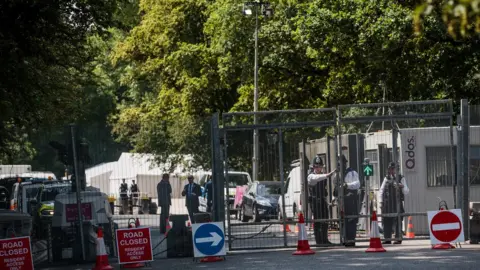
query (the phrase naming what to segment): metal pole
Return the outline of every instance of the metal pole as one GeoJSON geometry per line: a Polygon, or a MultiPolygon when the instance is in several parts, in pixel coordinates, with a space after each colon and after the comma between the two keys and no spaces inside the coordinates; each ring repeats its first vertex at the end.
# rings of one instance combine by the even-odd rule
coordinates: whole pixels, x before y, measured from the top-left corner
{"type": "Polygon", "coordinates": [[[336,117],[337,115],[338,123],[336,128],[335,141],[334,140],[336,154],[335,156],[337,163],[340,163],[340,170],[337,174],[336,185],[338,192],[338,214],[339,222],[340,240],[340,244],[345,244],[346,229],[344,225],[345,224],[344,213],[344,191],[343,187],[344,177],[344,166],[343,162],[340,162],[342,153],[342,144],[341,115],[341,111],[338,107],[336,117]]]}
{"type": "MultiPolygon", "coordinates": [[[[283,157],[283,136],[282,129],[279,129],[278,133],[279,153],[279,165],[280,175],[281,187],[282,201],[282,205],[283,217],[286,217],[285,200],[285,183],[284,178],[283,157]]],[[[283,230],[284,236],[284,246],[287,247],[287,234],[286,230],[283,230]]],[[[286,228],[286,218],[283,218],[283,228],[286,228]]]]}
{"type": "Polygon", "coordinates": [[[469,176],[470,158],[470,138],[469,134],[470,128],[470,117],[468,101],[467,99],[462,99],[461,102],[462,128],[462,139],[463,155],[462,159],[463,167],[463,175],[462,179],[463,183],[462,191],[463,198],[463,202],[461,206],[462,209],[463,219],[465,240],[468,240],[470,235],[469,230],[469,192],[470,180],[469,176]]]}
{"type": "MultiPolygon", "coordinates": [[[[226,131],[223,132],[224,140],[224,169],[225,173],[222,172],[224,171],[216,172],[219,173],[223,173],[225,179],[224,184],[226,189],[226,195],[225,197],[223,194],[223,190],[225,190],[225,189],[217,189],[222,196],[227,198],[226,201],[226,205],[228,206],[222,206],[222,210],[226,208],[227,225],[229,241],[228,240],[229,250],[233,249],[232,248],[232,242],[231,235],[232,237],[231,226],[230,218],[229,199],[229,181],[228,172],[229,168],[228,163],[228,159],[227,150],[228,146],[227,141],[226,131]]],[[[218,196],[216,196],[220,198],[222,197],[218,196]]],[[[221,210],[218,211],[221,213],[221,210]]],[[[223,203],[218,203],[221,204],[223,203]]]]}
{"type": "MultiPolygon", "coordinates": [[[[394,181],[398,184],[400,181],[399,166],[397,166],[398,160],[397,153],[397,149],[398,145],[397,144],[398,132],[397,127],[395,121],[392,121],[392,159],[395,164],[395,179],[394,181]]],[[[396,193],[397,193],[396,199],[397,209],[397,215],[396,234],[401,238],[399,239],[395,238],[396,241],[402,241],[403,237],[402,238],[402,233],[397,231],[398,229],[402,230],[402,224],[403,216],[401,216],[401,212],[400,211],[402,202],[400,198],[403,191],[399,188],[398,188],[396,193]]]]}
{"type": "Polygon", "coordinates": [[[463,142],[462,119],[462,115],[457,115],[457,151],[456,155],[457,161],[457,169],[456,180],[453,186],[454,187],[453,191],[456,198],[456,202],[453,208],[462,207],[463,203],[463,171],[462,173],[463,168],[463,164],[462,162],[464,154],[463,142]]]}
{"type": "MultiPolygon", "coordinates": [[[[258,27],[259,29],[258,20],[258,5],[255,5],[255,41],[254,64],[254,112],[258,111],[258,27]]],[[[259,161],[258,163],[259,153],[259,138],[258,129],[256,128],[254,129],[253,155],[253,181],[258,181],[258,175],[259,167],[258,169],[259,161]]],[[[258,124],[257,114],[255,113],[254,116],[254,125],[258,124]]]]}
{"type": "Polygon", "coordinates": [[[77,157],[76,146],[75,129],[75,125],[71,124],[71,135],[73,152],[73,156],[75,172],[75,177],[76,191],[77,201],[78,221],[80,233],[82,252],[82,259],[85,260],[85,245],[84,241],[83,222],[83,217],[81,209],[81,192],[80,194],[81,188],[80,190],[79,175],[77,157]]]}

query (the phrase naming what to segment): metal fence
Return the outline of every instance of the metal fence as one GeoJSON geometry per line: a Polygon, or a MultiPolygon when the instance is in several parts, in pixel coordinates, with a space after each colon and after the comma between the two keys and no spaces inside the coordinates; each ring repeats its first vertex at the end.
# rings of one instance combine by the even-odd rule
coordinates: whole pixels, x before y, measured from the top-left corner
{"type": "Polygon", "coordinates": [[[227,113],[222,115],[221,123],[223,155],[220,160],[225,164],[225,180],[228,192],[228,208],[226,222],[229,250],[265,248],[291,247],[296,246],[297,237],[295,231],[298,212],[304,212],[309,230],[308,237],[311,246],[349,245],[354,242],[368,241],[368,235],[371,212],[375,210],[379,213],[380,227],[387,241],[402,241],[408,239],[425,239],[428,235],[426,211],[438,209],[439,199],[448,201],[451,206],[455,198],[453,182],[455,169],[454,161],[453,109],[452,102],[448,100],[355,105],[346,105],[335,108],[307,110],[227,113]],[[339,170],[322,184],[308,185],[309,166],[317,155],[325,164],[324,173],[339,170]],[[380,208],[379,201],[383,201],[388,193],[388,183],[404,183],[405,189],[396,188],[395,202],[385,203],[380,208]],[[258,162],[258,175],[252,177],[260,181],[240,181],[238,175],[242,171],[250,172],[255,155],[258,162]],[[360,184],[358,190],[345,189],[345,177],[352,169],[357,172],[360,184]],[[395,163],[396,179],[387,179],[389,162],[395,163]],[[256,156],[252,150],[255,131],[259,137],[259,152],[256,156]],[[414,227],[414,232],[407,232],[407,223],[414,227]],[[349,163],[339,162],[342,155],[349,163]],[[366,167],[374,170],[364,174],[366,167]],[[401,233],[395,234],[397,224],[401,233]]]}
{"type": "MultiPolygon", "coordinates": [[[[96,230],[100,226],[104,229],[107,252],[112,258],[116,256],[115,229],[138,225],[150,227],[155,258],[189,256],[192,248],[165,232],[177,222],[189,225],[206,217],[195,213],[210,212],[210,219],[225,222],[226,245],[229,251],[291,247],[297,246],[297,225],[299,212],[305,216],[308,240],[311,246],[335,246],[367,242],[372,211],[377,211],[383,240],[400,241],[428,238],[427,211],[436,210],[440,201],[445,200],[450,208],[463,207],[459,201],[469,197],[460,192],[458,180],[464,175],[460,160],[465,149],[459,146],[466,130],[453,126],[453,106],[450,100],[346,105],[333,108],[300,110],[226,113],[192,120],[193,127],[183,131],[180,126],[167,131],[192,147],[188,150],[164,143],[165,123],[147,132],[161,135],[138,139],[152,140],[135,149],[105,141],[105,137],[86,127],[71,126],[46,135],[42,140],[53,147],[44,153],[44,164],[33,164],[34,169],[51,170],[57,175],[57,180],[25,185],[17,195],[16,210],[32,216],[32,246],[36,265],[66,260],[81,261],[94,261],[96,230]],[[308,183],[315,156],[321,158],[325,173],[337,171],[319,184],[308,183]],[[157,187],[166,173],[171,191],[171,203],[166,206],[160,201],[157,187]],[[198,208],[187,208],[185,195],[190,194],[188,175],[197,184],[198,208]],[[397,194],[388,208],[385,194],[390,191],[384,183],[400,182],[409,189],[390,189],[397,194]],[[353,170],[358,174],[359,188],[345,188],[345,178],[353,170]],[[395,164],[397,179],[387,177],[390,162],[395,164]],[[258,136],[258,153],[253,152],[254,134],[258,136]],[[72,191],[72,183],[86,188],[72,191]],[[395,224],[399,224],[401,233],[395,234],[395,224]],[[258,169],[256,175],[253,169],[255,161],[258,169]],[[343,154],[348,163],[341,163],[343,154]]],[[[475,106],[470,105],[469,130],[469,191],[470,201],[480,200],[477,190],[477,150],[480,140],[475,106]]]]}

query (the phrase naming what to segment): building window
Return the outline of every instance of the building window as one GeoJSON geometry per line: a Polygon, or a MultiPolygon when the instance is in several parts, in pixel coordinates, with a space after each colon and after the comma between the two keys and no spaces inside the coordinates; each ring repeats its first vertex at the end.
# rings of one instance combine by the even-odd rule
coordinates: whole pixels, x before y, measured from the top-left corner
{"type": "Polygon", "coordinates": [[[380,187],[380,181],[382,180],[380,174],[378,159],[378,151],[376,150],[366,150],[365,153],[365,157],[369,159],[371,164],[373,165],[374,173],[373,177],[371,179],[370,184],[370,188],[373,189],[379,189],[380,187]]]}
{"type": "Polygon", "coordinates": [[[470,177],[470,184],[473,185],[480,185],[480,146],[470,146],[470,173],[469,171],[470,177]]]}
{"type": "MultiPolygon", "coordinates": [[[[452,172],[451,161],[451,147],[447,146],[440,147],[426,147],[427,173],[427,183],[428,187],[437,187],[452,186],[453,180],[452,182],[454,172],[452,172]]],[[[453,155],[455,158],[455,149],[453,149],[453,155]]],[[[455,162],[455,160],[452,161],[455,162]]]]}

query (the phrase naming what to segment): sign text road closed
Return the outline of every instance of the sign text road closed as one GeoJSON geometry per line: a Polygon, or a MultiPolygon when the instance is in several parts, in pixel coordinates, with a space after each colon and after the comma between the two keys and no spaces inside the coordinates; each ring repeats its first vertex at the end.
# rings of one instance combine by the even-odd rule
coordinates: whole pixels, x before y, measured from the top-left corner
{"type": "Polygon", "coordinates": [[[4,239],[0,240],[0,269],[5,270],[33,270],[33,262],[31,250],[30,237],[19,237],[17,238],[4,239]]]}
{"type": "Polygon", "coordinates": [[[454,209],[452,210],[428,211],[428,216],[430,232],[430,236],[432,244],[436,244],[458,242],[463,242],[464,240],[463,225],[461,219],[461,209],[454,209]]]}
{"type": "Polygon", "coordinates": [[[118,229],[116,232],[116,237],[117,241],[118,251],[119,264],[153,261],[153,254],[152,250],[150,228],[131,228],[129,229],[118,229]]]}

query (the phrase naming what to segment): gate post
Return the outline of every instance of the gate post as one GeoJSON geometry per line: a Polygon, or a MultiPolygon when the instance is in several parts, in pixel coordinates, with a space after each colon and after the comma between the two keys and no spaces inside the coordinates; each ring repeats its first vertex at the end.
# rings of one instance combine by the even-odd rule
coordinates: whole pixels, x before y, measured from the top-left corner
{"type": "Polygon", "coordinates": [[[463,221],[465,240],[469,240],[469,192],[470,180],[469,176],[470,162],[470,138],[469,134],[470,128],[470,117],[468,101],[467,99],[461,99],[461,119],[462,145],[457,146],[463,148],[463,154],[461,162],[462,166],[462,170],[461,171],[463,174],[460,180],[463,185],[461,186],[462,190],[461,194],[463,200],[460,206],[462,210],[463,217],[463,221]]]}
{"type": "MultiPolygon", "coordinates": [[[[286,227],[286,221],[285,200],[285,183],[284,178],[283,157],[283,133],[281,128],[280,127],[278,131],[279,155],[279,167],[280,175],[282,199],[282,207],[281,211],[283,211],[283,228],[287,228],[286,227]]],[[[284,246],[287,247],[287,232],[285,229],[283,230],[284,242],[284,246]]],[[[295,217],[292,218],[295,219],[295,217]]]]}
{"type": "MultiPolygon", "coordinates": [[[[392,160],[395,165],[395,182],[398,183],[401,181],[399,171],[399,166],[397,166],[399,158],[397,155],[398,141],[398,133],[399,131],[395,121],[392,119],[392,160]]],[[[403,229],[403,213],[401,213],[402,202],[401,199],[401,195],[403,192],[399,187],[396,192],[397,192],[396,201],[397,216],[397,220],[395,229],[396,235],[399,235],[400,239],[394,239],[397,241],[403,241],[403,235],[401,232],[403,229]]],[[[383,224],[383,218],[382,220],[382,226],[383,224]]]]}
{"type": "MultiPolygon", "coordinates": [[[[212,208],[213,216],[213,220],[217,222],[226,220],[225,219],[224,188],[225,188],[224,183],[223,164],[221,147],[220,138],[221,134],[219,126],[219,113],[214,113],[211,119],[211,129],[212,151],[212,172],[213,194],[213,203],[212,208]]],[[[226,140],[222,143],[226,144],[226,140]]],[[[226,155],[224,158],[226,159],[226,155]]]]}
{"type": "Polygon", "coordinates": [[[339,220],[338,226],[339,226],[340,239],[340,243],[342,246],[345,242],[346,233],[346,229],[345,225],[346,221],[344,211],[344,189],[340,187],[344,184],[344,170],[345,170],[343,162],[340,162],[341,156],[343,154],[342,145],[342,117],[341,110],[338,106],[336,110],[337,125],[335,129],[335,137],[337,138],[334,142],[336,153],[335,157],[337,168],[340,164],[339,172],[335,175],[337,175],[336,180],[336,185],[338,192],[338,208],[337,213],[339,220]]]}

